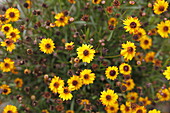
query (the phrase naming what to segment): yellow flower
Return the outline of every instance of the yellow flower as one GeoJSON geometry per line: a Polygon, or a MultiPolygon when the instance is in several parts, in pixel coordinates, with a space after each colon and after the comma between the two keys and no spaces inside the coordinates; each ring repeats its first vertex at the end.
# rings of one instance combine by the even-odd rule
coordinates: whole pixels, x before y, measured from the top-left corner
{"type": "Polygon", "coordinates": [[[43,113],[49,113],[47,109],[43,109],[42,112],[43,113]]]}
{"type": "Polygon", "coordinates": [[[158,93],[156,95],[160,102],[161,101],[169,101],[170,99],[170,91],[167,89],[160,89],[158,93]]]}
{"type": "Polygon", "coordinates": [[[133,89],[134,89],[135,84],[133,80],[134,79],[127,79],[127,81],[126,79],[122,85],[125,85],[127,89],[125,90],[129,91],[133,89]]]}
{"type": "Polygon", "coordinates": [[[82,79],[83,83],[83,84],[87,85],[93,83],[93,82],[95,79],[95,74],[90,72],[93,72],[89,69],[84,69],[84,70],[80,72],[80,78],[82,79]]]}
{"type": "Polygon", "coordinates": [[[101,0],[92,0],[92,3],[95,4],[100,4],[101,0]]]}
{"type": "Polygon", "coordinates": [[[55,47],[54,44],[53,40],[49,38],[45,39],[42,39],[40,43],[39,44],[40,50],[45,53],[47,54],[51,54],[54,50],[55,47]]]}
{"type": "Polygon", "coordinates": [[[117,18],[113,18],[113,17],[109,19],[108,24],[109,25],[117,26],[115,25],[118,23],[116,19],[117,18]]]}
{"type": "Polygon", "coordinates": [[[68,0],[69,3],[74,4],[77,2],[74,0],[68,0]]]}
{"type": "Polygon", "coordinates": [[[136,30],[135,31],[133,35],[133,39],[136,41],[140,41],[141,37],[145,36],[146,35],[146,31],[142,28],[140,28],[136,30]]]}
{"type": "Polygon", "coordinates": [[[118,72],[118,68],[115,66],[111,66],[113,67],[109,66],[106,70],[105,73],[107,78],[113,80],[115,80],[116,79],[118,74],[120,74],[118,72]]]}
{"type": "Polygon", "coordinates": [[[6,106],[5,106],[2,113],[18,113],[17,108],[17,107],[12,105],[8,105],[6,106]]]}
{"type": "Polygon", "coordinates": [[[63,99],[64,100],[71,100],[73,96],[71,93],[71,88],[69,87],[59,87],[58,89],[59,97],[63,99]]]}
{"type": "Polygon", "coordinates": [[[125,106],[123,103],[120,107],[121,113],[132,113],[131,104],[131,103],[127,101],[125,106]]]}
{"type": "Polygon", "coordinates": [[[72,110],[67,110],[66,113],[74,113],[74,111],[72,110]]]}
{"type": "Polygon", "coordinates": [[[166,11],[167,11],[168,7],[168,2],[164,0],[158,0],[154,3],[153,7],[154,13],[159,15],[160,14],[166,11]]]}
{"type": "Polygon", "coordinates": [[[154,109],[153,110],[149,110],[149,112],[147,113],[161,113],[161,111],[154,109]]]}
{"type": "Polygon", "coordinates": [[[14,81],[16,85],[16,87],[20,87],[19,88],[23,86],[23,80],[20,78],[16,78],[14,81]]]}
{"type": "Polygon", "coordinates": [[[135,55],[135,60],[136,60],[139,61],[137,60],[142,61],[143,59],[143,53],[139,52],[138,51],[135,55]]]}
{"type": "Polygon", "coordinates": [[[140,41],[140,45],[142,48],[143,49],[150,49],[150,48],[152,45],[152,39],[145,35],[145,36],[142,37],[140,41]]]}
{"type": "Polygon", "coordinates": [[[20,31],[17,29],[13,29],[11,30],[6,34],[6,38],[8,38],[14,41],[15,42],[20,38],[20,34],[19,36],[20,31]]]}
{"type": "Polygon", "coordinates": [[[169,36],[168,35],[170,32],[170,25],[169,27],[170,23],[170,20],[168,20],[164,22],[163,21],[159,24],[157,24],[157,28],[158,30],[157,31],[160,35],[162,38],[168,38],[169,36]]]}
{"type": "Polygon", "coordinates": [[[0,25],[5,24],[7,24],[9,21],[6,17],[5,15],[0,15],[0,25]]]}
{"type": "Polygon", "coordinates": [[[4,84],[0,86],[1,91],[2,89],[2,94],[7,95],[10,93],[11,93],[11,89],[8,85],[4,84]]]}
{"type": "Polygon", "coordinates": [[[80,103],[80,105],[85,105],[90,104],[89,100],[85,99],[82,99],[80,103]]]}
{"type": "Polygon", "coordinates": [[[13,29],[12,25],[10,24],[6,24],[2,26],[1,31],[5,34],[6,34],[13,29]]]}
{"type": "Polygon", "coordinates": [[[135,47],[134,43],[127,41],[127,43],[126,44],[122,44],[122,48],[123,48],[120,53],[123,57],[124,55],[124,58],[126,61],[131,60],[133,60],[131,59],[135,56],[136,50],[136,45],[135,47]]]}
{"type": "Polygon", "coordinates": [[[5,15],[7,19],[8,17],[8,20],[14,22],[14,21],[18,21],[20,16],[20,13],[18,9],[14,8],[9,8],[8,10],[7,8],[5,15]]]}
{"type": "Polygon", "coordinates": [[[163,74],[164,75],[166,76],[164,77],[168,80],[170,80],[170,66],[166,67],[167,70],[164,71],[163,74]]]}
{"type": "Polygon", "coordinates": [[[156,35],[157,33],[157,29],[155,28],[153,29],[152,29],[148,31],[148,35],[153,36],[151,35],[156,35]]]}
{"type": "Polygon", "coordinates": [[[156,52],[148,52],[145,57],[145,61],[148,62],[153,62],[154,61],[155,53],[156,52]]]}
{"type": "Polygon", "coordinates": [[[7,72],[11,71],[14,67],[14,60],[13,62],[10,58],[6,58],[5,57],[4,62],[0,62],[0,68],[3,72],[7,72]]]}
{"type": "Polygon", "coordinates": [[[7,51],[13,52],[12,51],[14,48],[15,50],[15,45],[13,40],[9,39],[7,39],[3,42],[1,42],[1,46],[6,46],[7,47],[7,51]]]}
{"type": "Polygon", "coordinates": [[[123,20],[123,24],[126,25],[124,27],[127,33],[129,31],[130,33],[134,33],[137,29],[138,30],[141,25],[140,22],[137,17],[131,18],[133,17],[128,17],[127,19],[123,20]]]}
{"type": "Polygon", "coordinates": [[[29,0],[26,0],[25,4],[24,2],[24,7],[28,9],[30,9],[32,4],[33,3],[29,0]]]}
{"type": "Polygon", "coordinates": [[[130,74],[132,69],[131,66],[125,63],[122,63],[119,67],[120,73],[125,75],[129,75],[130,74]]]}
{"type": "Polygon", "coordinates": [[[118,96],[115,92],[114,94],[114,90],[108,89],[106,90],[108,91],[105,91],[101,92],[100,98],[100,102],[101,101],[103,105],[109,106],[114,104],[117,100],[118,98],[118,96]]]}
{"type": "Polygon", "coordinates": [[[77,52],[79,60],[80,59],[82,59],[83,62],[90,63],[93,59],[95,55],[94,56],[95,50],[90,48],[94,47],[93,46],[85,44],[83,44],[82,47],[77,48],[77,52]]]}
{"type": "Polygon", "coordinates": [[[147,110],[146,109],[144,106],[139,106],[135,109],[136,110],[131,113],[146,113],[147,110]]]}
{"type": "Polygon", "coordinates": [[[131,102],[136,102],[136,101],[138,97],[138,93],[134,92],[129,92],[126,96],[127,100],[131,102]]]}
{"type": "Polygon", "coordinates": [[[55,25],[58,27],[64,26],[68,24],[69,18],[67,17],[62,13],[59,13],[55,15],[55,20],[56,18],[55,25]]]}
{"type": "Polygon", "coordinates": [[[64,80],[63,80],[58,77],[54,76],[54,77],[51,81],[50,85],[49,86],[50,90],[54,93],[57,93],[59,88],[59,87],[63,87],[64,85],[64,80]]]}
{"type": "Polygon", "coordinates": [[[70,87],[72,88],[72,92],[74,90],[77,90],[81,88],[82,84],[82,80],[79,76],[73,75],[70,79],[69,78],[67,82],[69,86],[70,87]]]}
{"type": "Polygon", "coordinates": [[[151,101],[147,98],[149,97],[142,98],[144,97],[139,97],[139,102],[142,103],[143,106],[146,106],[151,104],[151,101]]]}
{"type": "Polygon", "coordinates": [[[74,49],[74,42],[69,42],[71,43],[65,43],[65,49],[70,51],[74,49]]]}
{"type": "Polygon", "coordinates": [[[119,105],[117,101],[112,105],[106,106],[105,109],[107,112],[108,113],[117,113],[117,112],[119,109],[119,105]]]}

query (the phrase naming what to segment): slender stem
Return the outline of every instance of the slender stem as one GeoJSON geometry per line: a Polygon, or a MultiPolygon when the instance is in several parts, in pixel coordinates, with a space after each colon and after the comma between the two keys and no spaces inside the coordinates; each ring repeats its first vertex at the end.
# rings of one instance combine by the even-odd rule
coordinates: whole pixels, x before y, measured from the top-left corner
{"type": "Polygon", "coordinates": [[[112,58],[121,56],[120,53],[119,55],[111,56],[106,56],[103,58],[112,58]]]}

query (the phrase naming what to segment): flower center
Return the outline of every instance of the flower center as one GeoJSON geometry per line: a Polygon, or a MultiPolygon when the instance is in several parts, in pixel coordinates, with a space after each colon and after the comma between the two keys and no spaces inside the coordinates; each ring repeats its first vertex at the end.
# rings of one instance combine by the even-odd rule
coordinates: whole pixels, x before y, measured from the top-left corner
{"type": "Polygon", "coordinates": [[[83,54],[85,55],[83,56],[87,56],[89,53],[89,51],[88,50],[84,50],[83,54]]]}
{"type": "Polygon", "coordinates": [[[58,83],[54,83],[54,87],[57,88],[59,87],[59,84],[58,83]]]}
{"type": "Polygon", "coordinates": [[[12,19],[13,18],[15,17],[15,13],[14,12],[10,12],[9,15],[12,19]]]}
{"type": "Polygon", "coordinates": [[[84,77],[84,79],[89,79],[89,75],[87,74],[85,74],[84,77]]]}
{"type": "Polygon", "coordinates": [[[8,63],[5,63],[4,65],[7,69],[10,65],[8,63]]]}
{"type": "Polygon", "coordinates": [[[15,37],[17,35],[13,32],[9,35],[11,35],[11,37],[15,37]]]}
{"type": "Polygon", "coordinates": [[[9,27],[7,26],[3,28],[5,29],[3,30],[8,31],[9,29],[9,27]]]}
{"type": "Polygon", "coordinates": [[[152,55],[150,58],[149,56],[149,60],[152,61],[153,59],[152,55]]]}
{"type": "Polygon", "coordinates": [[[6,93],[9,91],[6,89],[4,89],[3,92],[6,93]]]}
{"type": "Polygon", "coordinates": [[[160,6],[159,9],[159,11],[164,11],[164,6],[160,6]]]}
{"type": "Polygon", "coordinates": [[[148,40],[145,40],[144,43],[145,44],[147,45],[149,42],[148,40]]]}
{"type": "Polygon", "coordinates": [[[168,26],[164,26],[163,30],[166,32],[169,30],[168,26]]]}
{"type": "Polygon", "coordinates": [[[135,99],[132,95],[131,100],[135,100],[135,99]]]}
{"type": "Polygon", "coordinates": [[[124,66],[123,70],[124,68],[124,71],[129,71],[129,67],[128,66],[124,66]]]}
{"type": "Polygon", "coordinates": [[[140,109],[135,113],[142,113],[144,112],[140,109]]]}
{"type": "Polygon", "coordinates": [[[12,41],[11,40],[7,40],[4,42],[8,45],[6,46],[10,46],[12,43],[12,41]]]}
{"type": "Polygon", "coordinates": [[[127,50],[130,54],[131,53],[133,52],[133,48],[132,47],[128,47],[127,50]]]}
{"type": "Polygon", "coordinates": [[[161,95],[165,98],[168,96],[166,95],[168,94],[164,93],[161,95]]]}
{"type": "Polygon", "coordinates": [[[107,100],[111,100],[111,96],[109,95],[107,95],[106,98],[107,100]]]}
{"type": "Polygon", "coordinates": [[[139,38],[139,36],[138,35],[134,35],[133,38],[134,40],[138,40],[139,38]]]}
{"type": "Polygon", "coordinates": [[[64,89],[64,93],[66,94],[70,92],[69,91],[68,89],[64,89]]]}
{"type": "Polygon", "coordinates": [[[45,46],[48,50],[51,46],[49,43],[45,45],[45,46]]]}
{"type": "Polygon", "coordinates": [[[29,4],[28,3],[24,3],[24,7],[27,8],[29,7],[29,4]]]}
{"type": "Polygon", "coordinates": [[[114,109],[114,107],[110,107],[110,110],[113,111],[114,109]]]}
{"type": "Polygon", "coordinates": [[[75,87],[78,83],[75,79],[72,83],[75,87]]]}
{"type": "Polygon", "coordinates": [[[64,17],[62,17],[58,20],[63,21],[64,21],[64,17]]]}
{"type": "Polygon", "coordinates": [[[125,109],[125,111],[129,111],[130,110],[128,106],[126,106],[125,109]]]}
{"type": "Polygon", "coordinates": [[[13,113],[10,109],[7,113],[13,113]]]}
{"type": "Polygon", "coordinates": [[[137,24],[135,22],[131,22],[130,25],[131,28],[136,28],[137,24]]]}
{"type": "Polygon", "coordinates": [[[111,70],[110,72],[110,76],[114,76],[116,74],[115,70],[111,70]]]}

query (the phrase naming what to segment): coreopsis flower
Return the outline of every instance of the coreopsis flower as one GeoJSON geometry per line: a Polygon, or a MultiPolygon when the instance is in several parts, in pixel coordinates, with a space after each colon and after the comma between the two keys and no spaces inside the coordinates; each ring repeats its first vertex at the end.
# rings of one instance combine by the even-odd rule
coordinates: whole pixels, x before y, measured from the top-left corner
{"type": "Polygon", "coordinates": [[[145,107],[143,106],[139,106],[131,113],[147,113],[147,111],[145,107]]]}
{"type": "Polygon", "coordinates": [[[20,34],[19,36],[20,31],[18,29],[14,28],[15,29],[11,29],[6,35],[6,38],[8,38],[14,41],[15,42],[20,38],[20,34]]]}
{"type": "Polygon", "coordinates": [[[151,101],[147,98],[149,97],[142,98],[144,97],[139,97],[139,102],[142,103],[143,106],[146,106],[151,104],[151,101]]]}
{"type": "Polygon", "coordinates": [[[47,109],[43,109],[42,112],[43,113],[49,113],[47,109]]]}
{"type": "Polygon", "coordinates": [[[65,43],[65,49],[70,51],[74,49],[74,42],[69,42],[71,43],[65,43]]]}
{"type": "Polygon", "coordinates": [[[135,60],[140,61],[144,60],[143,59],[143,53],[139,52],[138,51],[135,55],[135,60]]]}
{"type": "Polygon", "coordinates": [[[8,10],[7,8],[5,15],[7,19],[8,17],[8,20],[13,22],[18,21],[20,17],[20,13],[18,9],[14,8],[9,8],[8,10]]]}
{"type": "Polygon", "coordinates": [[[1,31],[5,34],[6,34],[13,29],[12,25],[10,24],[5,24],[1,27],[1,31]]]}
{"type": "Polygon", "coordinates": [[[77,52],[79,60],[80,59],[82,59],[83,62],[90,63],[93,59],[95,55],[93,54],[95,54],[95,50],[91,48],[93,47],[93,46],[85,44],[82,44],[82,47],[77,48],[77,52]]]}
{"type": "Polygon", "coordinates": [[[68,0],[69,3],[74,4],[77,2],[74,0],[68,0]]]}
{"type": "Polygon", "coordinates": [[[5,24],[7,24],[9,21],[6,17],[5,15],[0,15],[0,25],[5,24]]]}
{"type": "Polygon", "coordinates": [[[59,97],[63,99],[64,100],[71,100],[73,96],[71,93],[72,89],[69,87],[59,87],[58,89],[59,97]]]}
{"type": "Polygon", "coordinates": [[[145,57],[145,61],[148,62],[153,62],[154,61],[155,53],[156,52],[148,52],[145,57]]]}
{"type": "Polygon", "coordinates": [[[128,88],[125,90],[129,91],[133,89],[134,89],[135,85],[134,81],[132,80],[134,79],[127,79],[129,80],[124,80],[123,84],[121,85],[124,85],[128,88]]]}
{"type": "Polygon", "coordinates": [[[88,85],[88,84],[92,84],[95,79],[95,74],[93,73],[92,72],[90,69],[85,69],[80,72],[80,77],[82,80],[83,84],[88,85]]]}
{"type": "Polygon", "coordinates": [[[54,77],[51,81],[50,85],[49,86],[50,89],[53,93],[57,93],[59,88],[59,87],[63,87],[64,85],[64,80],[61,79],[61,78],[54,76],[54,77]]]}
{"type": "Polygon", "coordinates": [[[160,102],[161,101],[169,101],[170,99],[170,91],[167,89],[160,89],[158,93],[156,95],[160,102]]]}
{"type": "Polygon", "coordinates": [[[150,48],[152,45],[152,39],[145,35],[146,36],[143,36],[140,40],[140,45],[142,49],[150,49],[150,48]]]}
{"type": "Polygon", "coordinates": [[[138,97],[138,93],[134,92],[129,92],[126,96],[127,100],[131,102],[136,102],[138,97]]]}
{"type": "Polygon", "coordinates": [[[28,9],[30,9],[32,4],[31,0],[26,0],[25,4],[24,2],[24,7],[28,9]]]}
{"type": "Polygon", "coordinates": [[[39,44],[40,50],[45,53],[47,54],[51,54],[54,50],[55,47],[54,44],[53,40],[49,38],[45,39],[42,39],[40,43],[39,44]]]}
{"type": "Polygon", "coordinates": [[[77,90],[81,88],[82,86],[82,80],[79,76],[73,75],[74,76],[70,77],[70,80],[69,78],[67,82],[69,86],[70,87],[71,87],[73,92],[73,90],[77,90]]]}
{"type": "Polygon", "coordinates": [[[90,104],[89,100],[85,99],[82,99],[80,103],[80,105],[90,104]]]}
{"type": "Polygon", "coordinates": [[[57,27],[61,27],[62,25],[62,27],[68,24],[69,18],[68,17],[63,14],[65,13],[59,13],[55,15],[55,20],[56,18],[55,24],[57,27]]]}
{"type": "Polygon", "coordinates": [[[119,109],[119,105],[117,101],[112,105],[106,106],[105,109],[107,112],[108,113],[117,113],[119,109]]]}
{"type": "Polygon", "coordinates": [[[4,108],[2,113],[18,113],[17,108],[16,106],[10,105],[6,105],[4,108]]]}
{"type": "Polygon", "coordinates": [[[3,42],[1,42],[1,46],[7,47],[6,50],[10,52],[12,52],[13,49],[15,49],[15,45],[13,40],[9,39],[7,39],[3,42]]]}
{"type": "Polygon", "coordinates": [[[113,17],[108,20],[108,25],[113,25],[115,27],[118,22],[117,22],[116,18],[113,18],[113,17]]]}
{"type": "Polygon", "coordinates": [[[161,113],[161,111],[154,109],[153,110],[149,110],[148,113],[161,113]]]}
{"type": "Polygon", "coordinates": [[[100,102],[101,101],[103,105],[109,106],[114,104],[117,100],[118,98],[118,96],[115,92],[114,94],[114,90],[108,89],[106,90],[108,91],[105,91],[101,92],[100,98],[100,102]]]}
{"type": "Polygon", "coordinates": [[[2,94],[5,95],[7,95],[11,93],[11,89],[8,85],[4,84],[0,86],[1,91],[2,89],[2,94]]]}
{"type": "Polygon", "coordinates": [[[135,47],[134,43],[127,41],[127,43],[126,44],[122,44],[122,46],[123,50],[122,48],[120,53],[123,57],[124,55],[124,58],[126,61],[131,60],[133,60],[131,59],[135,56],[136,50],[136,45],[135,47]]]}
{"type": "Polygon", "coordinates": [[[148,35],[153,36],[151,35],[156,35],[157,33],[157,29],[155,28],[153,29],[152,29],[148,31],[148,35]]]}
{"type": "Polygon", "coordinates": [[[120,109],[121,113],[132,113],[131,104],[132,103],[127,101],[125,106],[123,103],[120,107],[120,109]]]}
{"type": "Polygon", "coordinates": [[[166,69],[163,73],[164,76],[165,74],[165,78],[168,80],[170,80],[170,66],[166,67],[166,69]]]}
{"type": "Polygon", "coordinates": [[[140,22],[137,17],[132,18],[134,17],[128,17],[127,19],[123,20],[123,24],[126,25],[124,27],[127,33],[129,30],[129,33],[133,33],[137,30],[138,30],[141,25],[140,22]]]}
{"type": "Polygon", "coordinates": [[[156,0],[156,1],[153,6],[154,13],[159,15],[160,14],[166,11],[167,11],[168,7],[168,2],[164,0],[156,0]]]}
{"type": "Polygon", "coordinates": [[[119,66],[119,70],[121,74],[128,75],[130,74],[132,70],[131,66],[125,63],[123,63],[119,66]]]}
{"type": "Polygon", "coordinates": [[[95,4],[100,4],[101,0],[92,0],[92,3],[95,4]]]}
{"type": "Polygon", "coordinates": [[[16,87],[20,87],[19,88],[23,86],[23,80],[20,78],[16,78],[14,81],[14,82],[16,85],[16,87]]]}
{"type": "Polygon", "coordinates": [[[7,72],[11,71],[14,67],[14,60],[13,62],[10,58],[6,58],[5,57],[4,62],[0,62],[0,68],[3,72],[7,72]]]}
{"type": "Polygon", "coordinates": [[[118,68],[115,66],[110,66],[106,69],[105,73],[107,78],[113,80],[115,80],[116,79],[118,74],[120,74],[118,72],[118,68]]]}
{"type": "Polygon", "coordinates": [[[142,28],[138,28],[140,29],[135,30],[133,34],[133,39],[136,41],[140,41],[141,37],[145,36],[146,35],[146,31],[142,28]]]}
{"type": "Polygon", "coordinates": [[[169,27],[170,23],[170,20],[168,20],[164,22],[163,21],[159,24],[157,24],[157,28],[158,30],[157,31],[162,38],[168,38],[169,36],[168,35],[170,32],[170,25],[169,27]]]}

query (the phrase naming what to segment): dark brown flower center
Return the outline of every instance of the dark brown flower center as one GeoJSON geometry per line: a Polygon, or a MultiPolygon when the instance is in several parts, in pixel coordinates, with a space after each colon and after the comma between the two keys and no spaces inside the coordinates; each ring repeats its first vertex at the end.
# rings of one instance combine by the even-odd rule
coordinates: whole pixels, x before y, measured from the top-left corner
{"type": "Polygon", "coordinates": [[[68,89],[64,89],[64,93],[66,94],[70,92],[69,91],[68,89]]]}
{"type": "Polygon", "coordinates": [[[125,108],[125,111],[129,111],[130,109],[127,105],[125,108]]]}
{"type": "Polygon", "coordinates": [[[48,50],[51,46],[50,44],[46,44],[45,46],[48,50]]]}
{"type": "Polygon", "coordinates": [[[54,83],[54,87],[57,88],[59,87],[59,83],[54,83]]]}
{"type": "Polygon", "coordinates": [[[107,95],[106,98],[107,100],[111,100],[111,96],[109,95],[107,95]]]}
{"type": "Polygon", "coordinates": [[[64,17],[62,17],[58,20],[63,21],[64,21],[64,17]]]}
{"type": "Polygon", "coordinates": [[[10,109],[7,113],[13,113],[10,109]]]}
{"type": "Polygon", "coordinates": [[[169,29],[168,26],[164,26],[163,30],[166,31],[170,30],[169,29]]]}
{"type": "Polygon", "coordinates": [[[4,65],[7,69],[10,65],[8,63],[5,63],[4,65]]]}
{"type": "Polygon", "coordinates": [[[84,77],[84,79],[89,79],[89,75],[87,74],[85,74],[84,77]]]}
{"type": "Polygon", "coordinates": [[[28,3],[24,3],[24,7],[27,8],[29,7],[29,4],[28,3]]]}
{"type": "Polygon", "coordinates": [[[5,22],[4,21],[7,19],[5,17],[1,17],[1,21],[5,22]]]}
{"type": "Polygon", "coordinates": [[[121,89],[122,91],[126,91],[127,89],[128,88],[124,85],[122,85],[121,89]]]}
{"type": "Polygon", "coordinates": [[[146,45],[150,42],[147,40],[145,40],[144,43],[146,45]]]}
{"type": "Polygon", "coordinates": [[[12,41],[11,40],[7,40],[4,42],[8,45],[6,46],[10,46],[12,43],[12,41]]]}
{"type": "Polygon", "coordinates": [[[88,50],[84,50],[83,52],[84,56],[85,56],[89,55],[89,51],[88,50]]]}
{"type": "Polygon", "coordinates": [[[10,35],[11,37],[15,37],[16,35],[13,31],[10,35]]]}
{"type": "Polygon", "coordinates": [[[129,67],[128,66],[124,66],[123,70],[124,68],[124,71],[129,71],[129,67]]]}
{"type": "Polygon", "coordinates": [[[165,99],[168,95],[166,93],[163,93],[162,95],[165,99]]]}
{"type": "Polygon", "coordinates": [[[71,83],[75,86],[78,84],[78,81],[75,80],[71,83]]]}
{"type": "Polygon", "coordinates": [[[128,47],[127,50],[130,54],[131,53],[133,52],[133,48],[132,47],[128,47]]]}
{"type": "Polygon", "coordinates": [[[135,96],[134,98],[132,95],[131,100],[135,100],[135,96]]]}
{"type": "Polygon", "coordinates": [[[9,27],[7,26],[3,28],[5,29],[4,30],[7,32],[9,29],[9,27]]]}
{"type": "Polygon", "coordinates": [[[141,31],[140,33],[139,31],[138,36],[141,37],[142,35],[141,31]]]}
{"type": "Polygon", "coordinates": [[[140,108],[139,111],[138,109],[136,113],[143,113],[143,112],[140,108]]]}
{"type": "Polygon", "coordinates": [[[110,107],[110,110],[113,111],[114,109],[114,107],[110,107]]]}
{"type": "Polygon", "coordinates": [[[131,28],[136,28],[137,26],[138,25],[134,22],[131,22],[130,25],[131,28]]]}
{"type": "Polygon", "coordinates": [[[160,6],[159,9],[159,11],[164,11],[165,7],[164,9],[164,6],[160,6]]]}
{"type": "Polygon", "coordinates": [[[153,59],[152,55],[151,57],[150,55],[149,60],[152,61],[153,59]]]}
{"type": "Polygon", "coordinates": [[[110,72],[110,76],[114,76],[116,73],[116,71],[115,70],[111,70],[110,72]]]}
{"type": "Polygon", "coordinates": [[[15,13],[14,12],[10,12],[9,15],[12,19],[13,18],[15,17],[15,13]]]}
{"type": "Polygon", "coordinates": [[[6,93],[9,91],[7,89],[3,89],[3,92],[6,93]]]}

